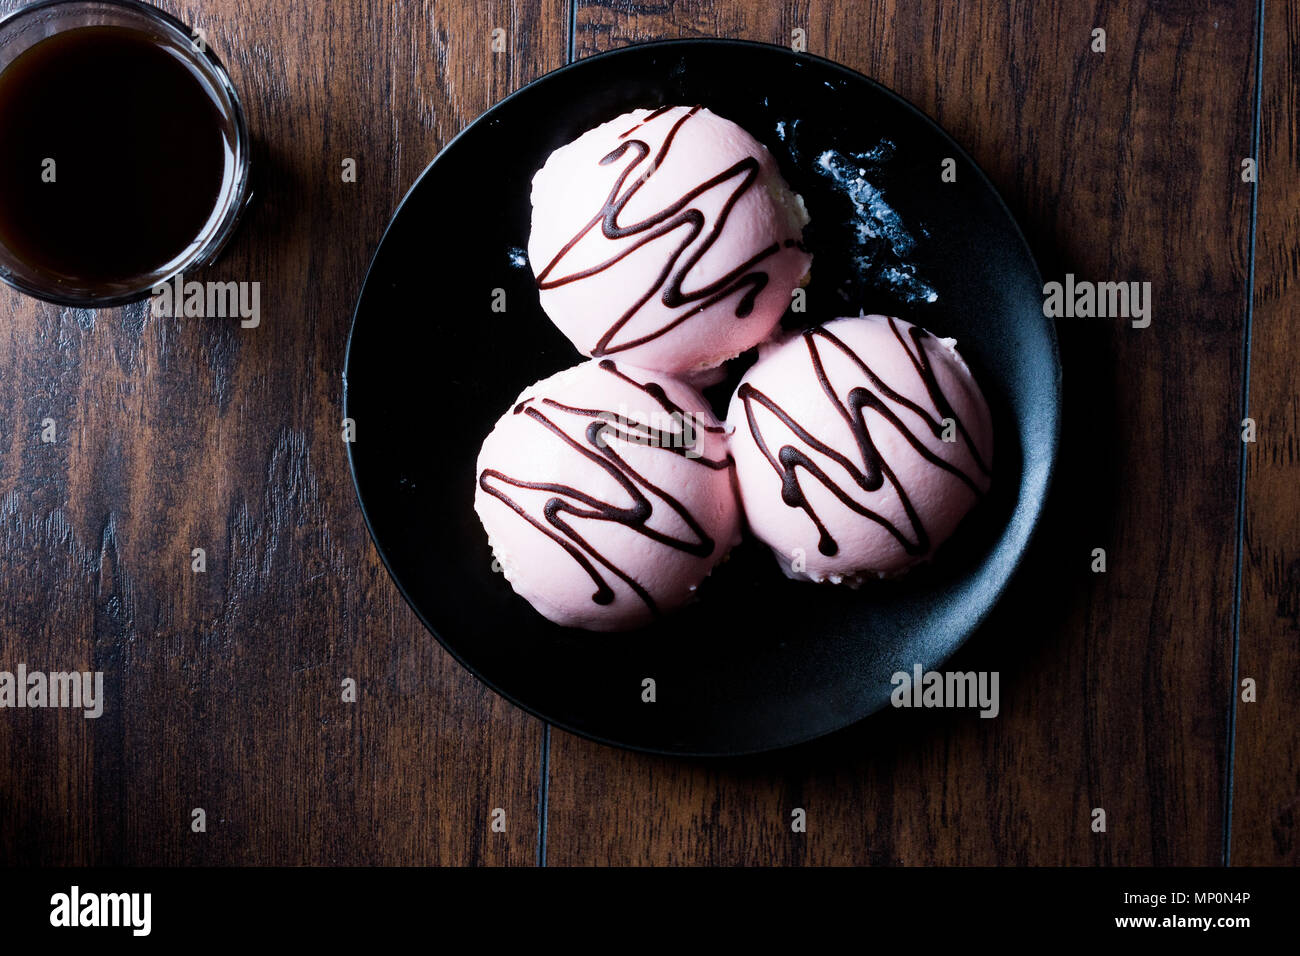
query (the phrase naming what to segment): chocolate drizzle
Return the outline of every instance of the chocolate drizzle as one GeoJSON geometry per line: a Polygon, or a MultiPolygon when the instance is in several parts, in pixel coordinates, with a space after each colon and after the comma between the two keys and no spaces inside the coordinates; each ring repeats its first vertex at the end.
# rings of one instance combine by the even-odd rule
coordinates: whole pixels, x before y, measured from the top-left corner
{"type": "Polygon", "coordinates": [[[894,318],[888,318],[891,330],[924,385],[938,416],[887,386],[859,355],[825,327],[805,331],[802,337],[821,388],[853,433],[858,453],[857,462],[815,437],[772,399],[746,382],[736,392],[744,405],[748,427],[757,447],[781,477],[783,502],[803,510],[819,531],[819,551],[828,557],[838,553],[838,544],[808,500],[799,475],[800,469],[830,491],[845,507],[885,528],[912,557],[929,553],[931,541],[906,491],[878,449],[866,421],[865,410],[873,410],[892,426],[926,461],[961,480],[979,499],[984,495],[974,478],[930,450],[903,422],[890,403],[914,412],[935,439],[941,437],[943,419],[952,419],[978,470],[987,477],[989,469],[940,387],[924,345],[933,336],[915,325],[908,332],[916,351],[908,347],[894,318]],[[788,443],[773,453],[756,421],[755,404],[767,409],[815,453],[830,459],[845,470],[858,488],[868,493],[879,491],[887,481],[897,494],[909,520],[911,537],[881,514],[859,503],[827,474],[807,452],[788,443]],[[818,344],[819,340],[840,351],[860,370],[872,387],[856,386],[841,400],[830,382],[818,344]]]}
{"type": "MultiPolygon", "coordinates": [[[[636,471],[613,447],[616,442],[646,445],[679,455],[713,471],[729,468],[733,464],[730,454],[716,460],[693,454],[684,420],[696,418],[674,403],[658,383],[641,383],[620,371],[612,360],[601,360],[599,368],[645,393],[678,425],[672,429],[659,428],[613,411],[572,407],[545,397],[530,397],[514,407],[513,414],[526,416],[611,476],[630,498],[630,506],[607,502],[579,489],[559,483],[523,481],[493,469],[484,469],[479,477],[479,488],[501,501],[562,548],[591,577],[596,589],[591,598],[598,605],[611,604],[616,596],[600,569],[622,580],[657,617],[659,610],[647,589],[598,550],[570,522],[570,518],[616,522],[661,545],[702,559],[712,554],[717,545],[683,503],[636,471]],[[649,527],[655,506],[654,498],[678,515],[689,530],[690,537],[676,537],[649,527]],[[539,515],[533,514],[509,495],[508,487],[552,493],[539,515]],[[558,422],[566,417],[590,418],[580,441],[570,436],[558,422]]],[[[721,425],[692,424],[699,431],[718,435],[726,431],[721,425]]]]}
{"type": "Polygon", "coordinates": [[[590,354],[596,357],[615,354],[656,339],[716,303],[743,289],[734,313],[737,318],[746,318],[769,280],[768,273],[752,268],[781,249],[781,244],[774,242],[701,289],[683,289],[685,277],[715,243],[736,203],[758,178],[758,159],[750,155],[692,189],[665,208],[634,224],[619,224],[620,213],[665,160],[679,129],[702,108],[697,105],[676,118],[649,166],[629,185],[629,179],[651,153],[651,148],[643,139],[627,139],[632,133],[676,108],[661,106],[620,136],[622,143],[598,162],[603,166],[615,163],[626,156],[632,155],[600,210],[557,254],[536,277],[539,290],[552,289],[604,272],[648,243],[685,227],[680,243],[671,252],[655,280],[601,336],[590,354]],[[552,278],[560,262],[598,223],[607,240],[640,237],[610,258],[589,268],[552,278]],[[664,305],[671,310],[693,305],[657,330],[616,344],[615,338],[659,290],[664,305]],[[702,194],[725,183],[733,183],[732,190],[711,227],[706,231],[705,215],[689,204],[702,194]],[[703,238],[690,255],[682,256],[702,234],[703,238]]]}

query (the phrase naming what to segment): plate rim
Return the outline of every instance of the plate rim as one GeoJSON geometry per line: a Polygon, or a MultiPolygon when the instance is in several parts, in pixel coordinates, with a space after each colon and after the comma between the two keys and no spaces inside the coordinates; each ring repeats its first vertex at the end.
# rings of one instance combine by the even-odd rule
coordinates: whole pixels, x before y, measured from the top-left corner
{"type": "MultiPolygon", "coordinates": [[[[1044,283],[1040,266],[1021,225],[997,187],[959,141],[926,112],[894,90],[848,66],[820,55],[794,51],[783,45],[744,39],[720,37],[687,37],[635,42],[566,63],[537,77],[492,104],[449,139],[419,173],[392,212],[369,261],[354,305],[344,356],[342,375],[342,417],[349,418],[350,389],[348,377],[361,309],[376,264],[394,226],[412,196],[444,155],[478,124],[485,122],[512,100],[548,80],[596,61],[637,51],[724,46],[783,53],[798,60],[809,60],[869,85],[940,134],[976,174],[1007,218],[1040,286],[1044,283]]],[[[857,727],[884,708],[880,706],[836,728],[822,730],[774,745],[717,751],[658,747],[615,740],[551,717],[512,696],[465,661],[422,612],[398,577],[376,533],[360,488],[353,442],[345,442],[348,467],[353,489],[368,535],[392,584],[423,626],[456,663],[496,695],[550,726],[609,747],[652,755],[705,760],[737,758],[788,751],[857,727]]],[[[1044,315],[1043,324],[1051,348],[1052,378],[1052,418],[1043,491],[1036,504],[1028,533],[991,601],[973,620],[962,637],[930,666],[939,668],[970,640],[1005,596],[1036,539],[1055,484],[1062,430],[1063,371],[1056,325],[1044,315]]]]}

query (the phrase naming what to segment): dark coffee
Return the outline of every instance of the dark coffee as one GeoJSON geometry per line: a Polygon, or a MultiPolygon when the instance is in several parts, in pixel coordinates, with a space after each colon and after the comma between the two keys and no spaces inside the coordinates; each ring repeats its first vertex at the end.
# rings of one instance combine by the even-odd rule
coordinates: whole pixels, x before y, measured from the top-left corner
{"type": "Polygon", "coordinates": [[[227,121],[209,89],[175,51],[142,31],[118,26],[87,26],[56,33],[22,52],[0,75],[0,240],[13,256],[42,273],[86,287],[145,276],[177,257],[198,237],[217,206],[231,159],[227,121]]]}

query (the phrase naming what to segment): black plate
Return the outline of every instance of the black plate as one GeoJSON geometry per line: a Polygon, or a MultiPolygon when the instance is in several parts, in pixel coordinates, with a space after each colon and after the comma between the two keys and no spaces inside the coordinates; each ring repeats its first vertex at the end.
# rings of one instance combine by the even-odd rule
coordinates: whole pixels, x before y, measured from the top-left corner
{"type": "MultiPolygon", "coordinates": [[[[893,672],[941,664],[979,625],[1008,584],[1041,511],[1057,451],[1060,373],[1054,329],[1042,314],[1042,280],[1021,232],[993,187],[955,142],[918,110],[880,85],[829,61],[771,46],[719,39],[645,44],[580,61],[537,80],[487,111],[442,151],[402,201],[374,258],[355,314],[344,376],[345,414],[357,423],[357,441],[348,447],[358,494],[375,544],[404,596],[448,651],[499,694],[562,728],[613,744],[652,751],[703,755],[742,754],[794,745],[845,727],[888,703],[893,672]],[[536,614],[494,571],[486,537],[472,509],[476,458],[481,441],[524,386],[581,359],[540,309],[530,270],[512,262],[512,252],[528,244],[530,179],[552,150],[620,112],[675,103],[702,104],[745,127],[771,148],[813,215],[813,277],[806,318],[817,321],[858,310],[891,312],[957,339],[993,406],[997,429],[994,491],[929,567],[899,581],[853,591],[785,581],[764,548],[748,543],[714,573],[698,603],[650,629],[613,636],[561,629],[536,614]],[[810,165],[824,149],[868,151],[884,138],[897,144],[876,185],[920,238],[913,262],[939,296],[933,304],[901,302],[887,291],[855,291],[845,250],[847,203],[810,165]],[[798,120],[799,159],[776,133],[777,122],[798,120]],[[957,159],[957,182],[939,180],[944,157],[957,159]],[[657,702],[641,702],[642,679],[657,681],[657,702]],[[492,312],[493,289],[505,289],[507,312],[492,312]]],[[[726,386],[709,394],[725,412],[726,386]]]]}

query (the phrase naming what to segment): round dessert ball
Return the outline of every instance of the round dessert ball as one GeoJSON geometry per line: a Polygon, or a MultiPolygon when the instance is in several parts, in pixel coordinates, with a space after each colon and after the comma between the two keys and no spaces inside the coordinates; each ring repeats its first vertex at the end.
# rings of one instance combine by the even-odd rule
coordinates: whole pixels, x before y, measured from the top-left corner
{"type": "Polygon", "coordinates": [[[811,260],[800,244],[808,216],[801,198],[789,189],[768,149],[737,125],[701,107],[638,109],[593,129],[552,153],[532,183],[532,224],[527,250],[544,311],[583,354],[671,373],[688,373],[710,369],[767,339],[790,304],[793,290],[805,280],[811,260]]]}
{"type": "Polygon", "coordinates": [[[939,339],[919,327],[889,316],[871,315],[836,319],[761,350],[757,363],[744,375],[730,403],[728,420],[741,500],[749,527],[775,554],[787,577],[856,585],[866,578],[895,576],[928,559],[990,488],[992,461],[992,423],[986,401],[951,339],[939,339]]]}
{"type": "Polygon", "coordinates": [[[739,540],[740,517],[724,430],[697,391],[682,382],[606,359],[581,364],[528,387],[485,439],[478,459],[475,507],[506,580],[543,615],[561,625],[605,632],[645,625],[688,602],[698,586],[739,540]]]}

